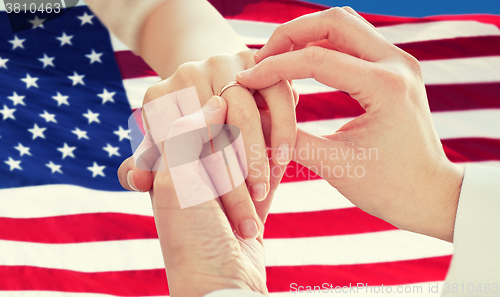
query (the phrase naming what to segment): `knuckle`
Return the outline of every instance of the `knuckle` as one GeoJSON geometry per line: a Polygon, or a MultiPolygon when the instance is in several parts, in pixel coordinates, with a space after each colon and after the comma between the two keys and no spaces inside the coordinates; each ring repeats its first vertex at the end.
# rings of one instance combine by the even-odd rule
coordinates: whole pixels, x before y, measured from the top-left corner
{"type": "Polygon", "coordinates": [[[246,194],[240,193],[240,191],[233,191],[236,192],[231,194],[231,198],[229,199],[224,200],[224,208],[227,208],[228,212],[233,213],[231,214],[239,213],[246,211],[249,205],[250,199],[246,194]],[[225,202],[230,199],[230,203],[225,202]]]}
{"type": "Polygon", "coordinates": [[[226,62],[229,62],[229,58],[227,55],[223,54],[218,54],[210,57],[206,60],[206,64],[210,67],[220,67],[220,65],[224,65],[228,63],[226,62]]]}
{"type": "Polygon", "coordinates": [[[284,23],[279,25],[278,26],[275,30],[273,34],[275,34],[279,36],[282,35],[286,35],[287,29],[287,25],[288,24],[284,23]]]}
{"type": "Polygon", "coordinates": [[[229,107],[228,111],[228,115],[231,119],[231,123],[241,129],[249,124],[258,120],[260,124],[260,116],[257,110],[253,108],[247,108],[244,104],[240,104],[236,103],[229,107]]]}
{"type": "Polygon", "coordinates": [[[411,72],[418,76],[418,77],[422,77],[422,68],[420,63],[416,58],[411,55],[407,53],[405,53],[404,57],[407,64],[411,72]]]}
{"type": "Polygon", "coordinates": [[[147,89],[145,94],[144,96],[143,105],[150,102],[164,94],[163,93],[162,82],[160,82],[151,86],[147,89]]]}
{"type": "Polygon", "coordinates": [[[198,68],[198,63],[196,62],[188,62],[179,66],[175,73],[173,74],[172,78],[177,82],[185,83],[190,82],[197,79],[197,78],[200,74],[200,72],[198,68]]]}
{"type": "Polygon", "coordinates": [[[324,16],[329,20],[333,19],[334,20],[340,19],[348,15],[349,14],[347,11],[340,7],[334,7],[324,11],[324,16]]]}
{"type": "Polygon", "coordinates": [[[327,50],[321,47],[316,46],[312,46],[307,48],[306,57],[307,62],[312,65],[318,65],[323,64],[327,56],[328,52],[327,50]]]}
{"type": "Polygon", "coordinates": [[[407,93],[410,83],[408,77],[402,69],[398,69],[390,67],[377,68],[374,74],[378,79],[380,83],[377,85],[381,88],[383,88],[384,93],[389,94],[393,94],[398,97],[403,94],[407,93]]]}

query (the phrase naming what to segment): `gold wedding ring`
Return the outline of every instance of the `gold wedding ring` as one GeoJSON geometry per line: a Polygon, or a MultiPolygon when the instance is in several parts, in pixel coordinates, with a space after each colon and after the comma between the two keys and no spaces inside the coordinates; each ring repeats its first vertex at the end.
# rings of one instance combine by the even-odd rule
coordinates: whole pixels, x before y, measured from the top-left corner
{"type": "Polygon", "coordinates": [[[218,96],[221,96],[225,90],[226,91],[229,88],[235,86],[243,87],[244,88],[248,91],[249,91],[247,87],[235,81],[231,81],[233,82],[230,82],[221,88],[218,94],[218,96]]]}

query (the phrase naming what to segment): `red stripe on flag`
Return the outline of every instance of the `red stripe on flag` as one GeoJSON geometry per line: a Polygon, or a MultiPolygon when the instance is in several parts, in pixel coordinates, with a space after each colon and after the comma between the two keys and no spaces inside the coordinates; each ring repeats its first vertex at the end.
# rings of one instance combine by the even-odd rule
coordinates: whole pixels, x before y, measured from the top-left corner
{"type": "Polygon", "coordinates": [[[121,296],[148,296],[169,295],[166,277],[165,269],[159,269],[128,271],[98,272],[91,273],[59,269],[54,269],[29,266],[0,266],[0,290],[11,291],[27,290],[72,292],[77,293],[97,293],[121,296]]]}
{"type": "Polygon", "coordinates": [[[500,83],[475,83],[473,84],[437,85],[430,85],[426,86],[426,90],[429,102],[429,105],[432,112],[441,111],[454,111],[478,109],[493,108],[500,108],[500,102],[499,98],[500,92],[500,83]]]}
{"type": "Polygon", "coordinates": [[[395,44],[399,47],[421,61],[442,59],[465,58],[487,56],[496,56],[500,54],[500,36],[481,36],[479,37],[467,37],[448,39],[435,40],[416,42],[401,44],[395,44]]]}
{"type": "Polygon", "coordinates": [[[460,138],[456,139],[452,139],[442,140],[444,150],[448,158],[453,162],[469,162],[492,161],[496,161],[500,160],[500,139],[478,138],[460,138]]]}
{"type": "MultiPolygon", "coordinates": [[[[402,261],[367,264],[343,265],[334,266],[322,265],[294,266],[280,266],[266,267],[268,280],[267,285],[270,292],[290,292],[292,284],[296,284],[296,286],[321,286],[325,283],[335,286],[356,286],[357,283],[362,283],[369,286],[389,286],[415,283],[434,282],[444,280],[449,267],[451,256],[436,257],[402,261]]],[[[419,293],[428,292],[428,287],[425,285],[419,293]]],[[[366,291],[360,291],[360,293],[365,293],[366,291]]],[[[367,246],[367,251],[371,248],[367,246]]]]}
{"type": "MultiPolygon", "coordinates": [[[[116,240],[151,239],[158,238],[153,217],[118,213],[91,213],[39,218],[0,218],[0,239],[16,241],[56,244],[94,242],[116,240]],[[66,227],[60,230],[61,225],[66,227]]],[[[342,235],[365,233],[392,230],[397,228],[357,208],[348,208],[329,210],[298,213],[291,213],[269,214],[266,224],[265,238],[293,238],[342,235]],[[320,229],[312,226],[322,226],[320,229]]]]}
{"type": "MultiPolygon", "coordinates": [[[[336,286],[349,286],[349,284],[363,283],[372,286],[383,286],[440,281],[444,279],[448,270],[451,256],[443,256],[422,259],[368,264],[281,266],[266,267],[267,277],[267,285],[270,292],[281,292],[290,291],[292,282],[302,286],[321,286],[324,282],[336,286]]],[[[15,291],[26,290],[97,293],[121,296],[144,296],[165,295],[169,293],[164,269],[139,270],[135,271],[95,272],[92,273],[27,266],[0,266],[0,290],[10,290],[15,291]]]]}
{"type": "MultiPolygon", "coordinates": [[[[269,239],[274,238],[291,238],[308,237],[327,236],[357,234],[364,233],[393,230],[397,229],[396,227],[355,207],[349,208],[319,211],[292,213],[269,214],[266,224],[264,237],[269,239]]],[[[306,201],[308,197],[303,197],[306,201]]]]}
{"type": "MultiPolygon", "coordinates": [[[[473,84],[430,85],[426,86],[429,104],[432,112],[455,111],[492,108],[500,108],[500,100],[498,100],[498,94],[500,94],[500,83],[477,83],[473,84]]],[[[300,100],[296,110],[297,122],[303,122],[334,119],[341,118],[355,117],[364,113],[364,111],[358,102],[345,92],[337,91],[333,92],[300,95],[300,100]]]]}
{"type": "MultiPolygon", "coordinates": [[[[216,0],[208,0],[226,19],[234,19],[276,23],[284,23],[303,15],[327,9],[330,7],[299,1],[295,1],[291,0],[287,1],[283,0],[266,1],[260,0],[242,0],[238,1],[216,0]]],[[[484,14],[454,15],[443,15],[420,18],[414,17],[404,17],[380,15],[359,12],[365,19],[376,27],[402,24],[417,23],[422,23],[436,21],[445,21],[452,20],[465,21],[469,20],[496,25],[500,28],[500,16],[484,14]]]]}
{"type": "Polygon", "coordinates": [[[0,239],[5,240],[58,244],[59,243],[76,243],[102,241],[116,240],[145,239],[158,238],[153,217],[119,213],[89,213],[87,214],[81,214],[36,218],[0,218],[0,239]],[[64,226],[63,230],[60,226],[64,226]]]}

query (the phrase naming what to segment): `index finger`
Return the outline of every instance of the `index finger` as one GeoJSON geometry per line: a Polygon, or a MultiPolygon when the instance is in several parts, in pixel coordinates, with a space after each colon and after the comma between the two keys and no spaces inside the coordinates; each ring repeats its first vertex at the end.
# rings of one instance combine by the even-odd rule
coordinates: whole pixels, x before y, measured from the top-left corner
{"type": "Polygon", "coordinates": [[[375,62],[387,56],[387,52],[383,49],[391,45],[387,41],[367,24],[354,15],[339,7],[335,7],[330,9],[302,16],[279,26],[273,33],[268,41],[255,55],[255,61],[258,63],[267,57],[290,51],[295,47],[302,47],[311,42],[326,40],[342,52],[369,61],[375,62]]]}

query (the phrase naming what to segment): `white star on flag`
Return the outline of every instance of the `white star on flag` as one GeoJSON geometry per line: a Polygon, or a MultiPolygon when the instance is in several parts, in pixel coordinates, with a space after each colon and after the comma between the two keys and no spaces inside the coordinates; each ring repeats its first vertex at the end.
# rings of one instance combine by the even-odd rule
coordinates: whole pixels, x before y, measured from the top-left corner
{"type": "Polygon", "coordinates": [[[114,156],[112,155],[120,156],[120,154],[118,152],[119,147],[114,147],[112,146],[108,143],[106,147],[103,147],[103,151],[104,149],[107,153],[108,151],[109,157],[110,157],[114,156]]]}
{"type": "Polygon", "coordinates": [[[69,105],[69,104],[67,100],[69,97],[70,96],[65,96],[61,95],[58,91],[57,94],[58,95],[51,97],[58,102],[58,106],[59,106],[63,104],[70,106],[69,105]]]}
{"type": "Polygon", "coordinates": [[[90,138],[87,135],[87,131],[80,130],[77,126],[74,131],[73,129],[71,132],[77,135],[79,141],[81,138],[88,139],[90,138]]]}
{"type": "Polygon", "coordinates": [[[38,88],[38,86],[36,82],[39,79],[36,77],[31,77],[28,73],[26,77],[27,78],[22,78],[21,80],[26,83],[26,88],[28,88],[28,89],[32,86],[38,88]]]}
{"type": "Polygon", "coordinates": [[[95,62],[103,63],[102,62],[100,58],[103,54],[104,53],[96,53],[93,48],[92,51],[90,54],[86,55],[85,56],[90,59],[90,64],[93,64],[95,62]]]}
{"type": "Polygon", "coordinates": [[[87,12],[84,12],[84,15],[78,17],[76,17],[82,21],[81,26],[83,26],[83,25],[88,23],[89,24],[93,24],[92,21],[92,17],[93,19],[94,15],[88,15],[87,12]]]}
{"type": "Polygon", "coordinates": [[[20,152],[20,156],[22,156],[26,154],[31,156],[31,154],[29,150],[31,149],[28,147],[23,146],[21,143],[17,143],[19,144],[15,147],[14,148],[20,152]]]}
{"type": "Polygon", "coordinates": [[[84,75],[79,75],[75,70],[73,76],[68,76],[69,79],[71,79],[73,84],[72,85],[74,86],[78,84],[84,85],[83,78],[86,76],[84,75]]]}
{"type": "Polygon", "coordinates": [[[42,133],[48,128],[41,128],[35,123],[33,128],[32,129],[28,129],[29,132],[33,134],[32,139],[33,140],[34,140],[39,137],[44,138],[45,138],[44,134],[42,133]]]}
{"type": "Polygon", "coordinates": [[[4,161],[6,164],[10,166],[10,171],[13,171],[15,169],[22,170],[21,166],[20,165],[21,161],[20,160],[18,161],[15,160],[10,157],[9,158],[7,161],[4,161]]]}
{"type": "Polygon", "coordinates": [[[99,118],[98,120],[99,113],[94,113],[89,109],[88,108],[88,112],[83,114],[83,116],[87,118],[90,125],[93,122],[101,123],[100,122],[99,118]]]}
{"type": "Polygon", "coordinates": [[[46,19],[39,19],[38,16],[34,16],[36,17],[33,20],[29,20],[29,22],[33,24],[33,28],[40,27],[40,28],[44,28],[43,24],[46,19]]]}
{"type": "Polygon", "coordinates": [[[25,39],[20,39],[15,35],[13,40],[9,40],[9,42],[13,44],[13,46],[12,50],[17,49],[15,48],[19,47],[24,49],[23,42],[27,40],[25,39]]]}
{"type": "Polygon", "coordinates": [[[7,59],[2,59],[0,56],[0,68],[4,68],[7,69],[6,63],[10,60],[6,58],[7,59]]]}
{"type": "Polygon", "coordinates": [[[75,158],[73,151],[77,148],[75,147],[71,147],[66,144],[68,143],[64,143],[64,146],[60,148],[58,148],[56,149],[62,153],[62,159],[64,159],[69,156],[70,157],[75,158]]]}
{"type": "Polygon", "coordinates": [[[50,66],[55,67],[54,63],[53,65],[53,59],[54,61],[55,57],[48,57],[44,52],[44,57],[42,58],[37,59],[42,62],[44,64],[43,67],[45,68],[46,66],[50,66]]]}
{"type": "Polygon", "coordinates": [[[56,39],[60,40],[61,44],[60,46],[62,46],[66,44],[72,45],[71,39],[75,36],[71,35],[69,35],[69,36],[65,34],[65,32],[62,33],[64,34],[60,37],[56,37],[56,39]]]}
{"type": "Polygon", "coordinates": [[[122,141],[124,139],[131,139],[129,133],[132,131],[129,129],[126,130],[119,126],[119,130],[112,132],[115,134],[119,136],[119,141],[122,141]]]}
{"type": "Polygon", "coordinates": [[[104,104],[109,101],[114,103],[114,101],[113,96],[114,96],[116,92],[108,92],[104,87],[103,92],[103,93],[96,95],[99,96],[101,99],[102,97],[102,104],[104,104]]]}
{"type": "Polygon", "coordinates": [[[24,106],[25,106],[25,102],[24,104],[23,100],[25,97],[26,96],[21,96],[19,95],[14,91],[12,96],[8,96],[7,98],[13,101],[14,106],[18,105],[16,104],[20,104],[24,106]]]}
{"type": "Polygon", "coordinates": [[[50,168],[52,173],[58,172],[62,174],[62,173],[61,169],[60,171],[61,165],[54,164],[52,161],[48,161],[50,162],[46,164],[45,165],[50,168]]]}
{"type": "Polygon", "coordinates": [[[87,167],[88,170],[92,172],[92,177],[94,178],[98,175],[105,177],[105,173],[104,175],[103,171],[105,168],[105,166],[100,166],[95,162],[94,161],[93,166],[89,167],[87,167]]]}
{"type": "Polygon", "coordinates": [[[14,113],[17,110],[15,109],[9,109],[5,104],[3,107],[3,110],[0,110],[1,115],[2,113],[3,119],[4,120],[8,119],[10,118],[15,120],[14,113]]]}
{"type": "Polygon", "coordinates": [[[48,122],[52,122],[57,123],[57,121],[55,119],[55,114],[52,114],[48,113],[45,109],[43,114],[39,114],[40,116],[41,117],[45,119],[47,123],[48,122]]]}

